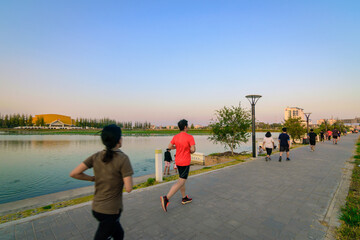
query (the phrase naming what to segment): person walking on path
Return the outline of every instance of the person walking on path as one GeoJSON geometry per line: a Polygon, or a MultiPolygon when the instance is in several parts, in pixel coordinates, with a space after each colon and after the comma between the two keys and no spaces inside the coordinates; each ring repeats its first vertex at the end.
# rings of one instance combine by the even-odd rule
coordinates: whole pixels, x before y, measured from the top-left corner
{"type": "Polygon", "coordinates": [[[337,144],[338,140],[338,131],[335,127],[333,131],[332,130],[333,144],[337,144]]]}
{"type": "MultiPolygon", "coordinates": [[[[177,167],[175,161],[173,161],[173,164],[174,174],[177,174],[177,167]]],[[[176,156],[177,155],[174,155],[174,159],[176,156]]]]}
{"type": "Polygon", "coordinates": [[[265,135],[263,142],[263,148],[266,149],[267,155],[265,159],[266,161],[271,160],[270,156],[271,156],[273,148],[274,148],[274,141],[270,132],[268,131],[265,135]]]}
{"type": "Polygon", "coordinates": [[[183,119],[178,122],[178,126],[180,130],[180,133],[174,136],[170,143],[168,147],[170,149],[176,149],[175,163],[177,166],[179,174],[179,178],[177,182],[170,188],[169,192],[165,195],[160,197],[162,209],[167,213],[167,208],[170,200],[173,195],[180,190],[182,197],[182,204],[190,203],[193,200],[185,194],[185,184],[190,170],[191,154],[196,151],[194,139],[192,135],[188,134],[188,124],[187,120],[183,119]]]}
{"type": "Polygon", "coordinates": [[[309,138],[310,145],[311,151],[314,151],[315,150],[316,140],[317,135],[312,128],[311,130],[310,128],[310,133],[308,134],[309,138]]]}
{"type": "Polygon", "coordinates": [[[123,187],[129,194],[132,190],[133,182],[132,178],[133,170],[129,158],[119,149],[122,145],[121,131],[120,127],[114,125],[105,126],[101,133],[101,139],[106,148],[106,149],[98,152],[92,155],[70,172],[70,177],[81,180],[91,181],[95,181],[95,192],[92,204],[92,214],[99,222],[98,228],[95,234],[94,240],[103,240],[108,239],[111,237],[116,240],[120,240],[124,238],[124,231],[119,220],[123,208],[122,197],[123,187]],[[83,172],[92,167],[95,176],[89,176],[83,172]]]}
{"type": "Polygon", "coordinates": [[[324,142],[324,131],[321,131],[320,134],[320,141],[323,142],[324,142]]]}
{"type": "Polygon", "coordinates": [[[333,131],[329,130],[327,131],[328,135],[328,141],[330,141],[331,140],[332,132],[333,131]]]}
{"type": "Polygon", "coordinates": [[[167,171],[167,175],[171,175],[170,174],[170,168],[172,160],[171,154],[170,151],[172,149],[166,149],[166,152],[164,154],[164,160],[165,164],[164,171],[164,175],[166,175],[165,172],[166,174],[166,169],[167,171]]]}
{"type": "Polygon", "coordinates": [[[279,162],[283,161],[282,160],[282,156],[283,152],[286,152],[287,157],[286,160],[289,161],[290,161],[289,153],[290,145],[290,138],[288,134],[287,135],[287,130],[286,128],[282,128],[282,132],[279,136],[278,140],[279,140],[280,151],[279,162]]]}

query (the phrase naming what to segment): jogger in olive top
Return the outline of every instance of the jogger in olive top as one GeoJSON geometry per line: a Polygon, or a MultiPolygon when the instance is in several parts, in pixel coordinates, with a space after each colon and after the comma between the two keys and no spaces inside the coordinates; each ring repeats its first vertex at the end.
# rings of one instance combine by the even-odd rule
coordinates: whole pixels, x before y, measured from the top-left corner
{"type": "Polygon", "coordinates": [[[107,239],[112,236],[116,240],[121,240],[124,236],[124,232],[119,220],[123,208],[122,197],[123,187],[128,192],[132,192],[132,180],[133,170],[129,158],[119,149],[122,144],[121,131],[120,127],[113,125],[108,125],[102,130],[101,139],[106,148],[107,149],[95,153],[74,169],[70,174],[71,177],[81,180],[94,181],[95,183],[95,192],[92,205],[93,215],[99,222],[98,228],[94,238],[96,240],[107,239]],[[93,168],[95,176],[89,176],[83,172],[90,168],[93,168]]]}

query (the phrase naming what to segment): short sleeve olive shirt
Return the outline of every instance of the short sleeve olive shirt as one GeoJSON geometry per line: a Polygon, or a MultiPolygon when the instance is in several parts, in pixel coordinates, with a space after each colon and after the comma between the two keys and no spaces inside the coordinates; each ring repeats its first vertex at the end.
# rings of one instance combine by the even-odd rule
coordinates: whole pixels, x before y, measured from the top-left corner
{"type": "Polygon", "coordinates": [[[102,161],[106,151],[104,150],[94,154],[88,158],[83,162],[88,168],[93,168],[94,173],[95,177],[95,192],[93,201],[92,208],[95,212],[106,214],[118,214],[119,210],[123,209],[122,199],[123,187],[124,185],[123,178],[133,175],[133,170],[129,159],[127,155],[120,150],[114,151],[113,159],[109,162],[106,163],[102,161]]]}

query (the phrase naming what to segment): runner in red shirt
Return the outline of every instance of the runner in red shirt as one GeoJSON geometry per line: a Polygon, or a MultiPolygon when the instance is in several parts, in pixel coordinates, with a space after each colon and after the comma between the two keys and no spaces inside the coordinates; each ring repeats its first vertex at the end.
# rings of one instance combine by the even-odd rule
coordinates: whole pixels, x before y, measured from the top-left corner
{"type": "Polygon", "coordinates": [[[187,133],[188,129],[188,124],[187,120],[183,119],[178,122],[178,126],[180,130],[180,133],[174,136],[169,145],[167,149],[176,149],[175,163],[177,166],[179,174],[179,180],[172,186],[167,195],[160,197],[163,210],[167,213],[167,207],[169,203],[169,199],[180,189],[182,196],[182,204],[190,203],[193,200],[185,194],[185,184],[189,173],[190,167],[191,157],[191,153],[196,152],[195,143],[193,136],[187,133]]]}

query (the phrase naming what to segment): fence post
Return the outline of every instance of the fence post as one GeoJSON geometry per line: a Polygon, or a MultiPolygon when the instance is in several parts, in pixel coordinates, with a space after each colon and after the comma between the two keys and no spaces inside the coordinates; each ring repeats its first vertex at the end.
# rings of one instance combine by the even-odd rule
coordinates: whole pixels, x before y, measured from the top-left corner
{"type": "Polygon", "coordinates": [[[162,182],[163,180],[163,174],[162,167],[163,163],[162,158],[162,150],[160,149],[156,149],[155,152],[155,171],[156,181],[158,182],[162,182]]]}

